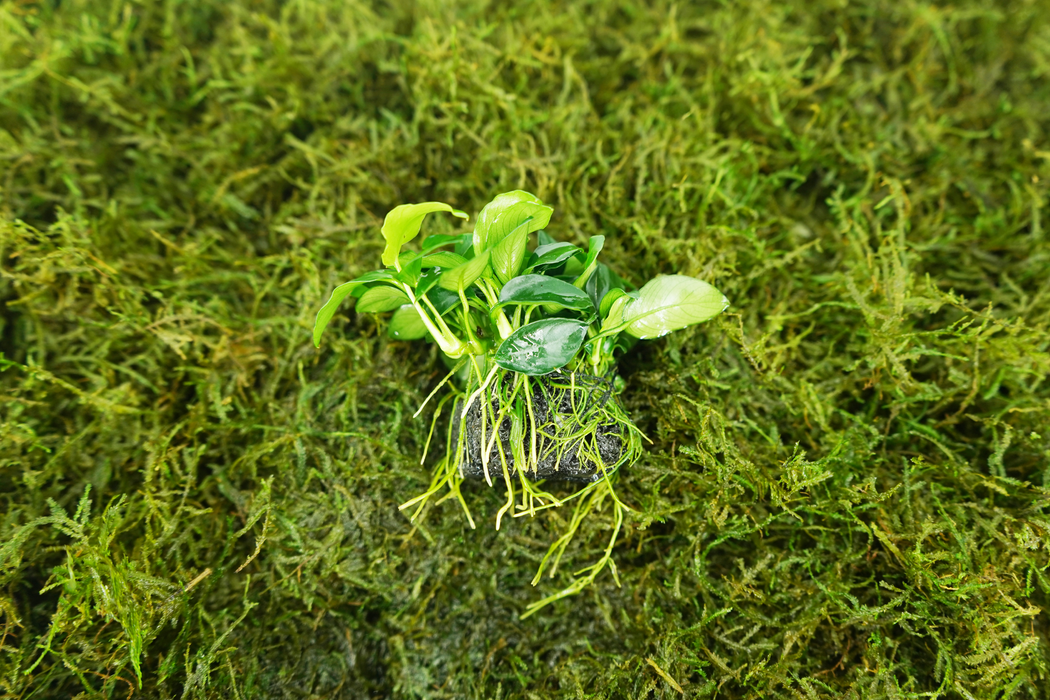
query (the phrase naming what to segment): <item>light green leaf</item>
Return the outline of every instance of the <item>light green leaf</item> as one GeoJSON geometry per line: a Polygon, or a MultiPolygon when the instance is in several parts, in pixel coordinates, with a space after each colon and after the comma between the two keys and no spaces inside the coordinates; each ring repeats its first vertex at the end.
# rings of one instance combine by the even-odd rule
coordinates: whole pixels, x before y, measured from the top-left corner
{"type": "Polygon", "coordinates": [[[708,320],[725,310],[730,304],[724,295],[708,283],[691,277],[679,275],[657,276],[639,290],[637,298],[632,300],[623,310],[622,323],[627,324],[625,329],[627,333],[641,339],[660,337],[672,331],[708,320]]]}
{"type": "Polygon", "coordinates": [[[408,298],[404,292],[394,287],[384,285],[368,289],[359,299],[356,306],[357,313],[380,313],[393,310],[409,302],[408,298]]]}
{"type": "Polygon", "coordinates": [[[448,251],[442,251],[425,256],[422,261],[422,266],[425,268],[439,267],[445,269],[453,269],[467,262],[467,258],[448,251]]]}
{"type": "Polygon", "coordinates": [[[334,289],[329,299],[317,313],[313,333],[313,340],[315,347],[319,347],[321,337],[325,329],[333,317],[336,311],[345,298],[361,285],[372,281],[392,279],[392,275],[384,270],[367,273],[354,280],[338,286],[334,289]]]}
{"type": "Polygon", "coordinates": [[[549,223],[553,210],[534,195],[520,190],[516,190],[511,192],[500,194],[484,207],[478,216],[474,232],[474,250],[478,254],[494,246],[506,237],[527,219],[531,218],[528,228],[529,233],[543,228],[549,223]]]}
{"type": "Polygon", "coordinates": [[[614,288],[607,291],[602,297],[599,309],[599,313],[604,319],[610,315],[610,311],[613,305],[619,298],[627,295],[627,292],[622,289],[614,288]]]}
{"type": "Polygon", "coordinates": [[[464,290],[482,276],[489,265],[490,251],[486,251],[469,261],[445,272],[438,281],[438,286],[451,291],[464,290]]]}
{"type": "Polygon", "coordinates": [[[426,202],[417,204],[407,204],[396,207],[387,214],[382,229],[382,234],[387,244],[382,257],[383,263],[388,266],[394,265],[402,246],[407,242],[415,238],[419,233],[423,220],[427,214],[435,212],[448,212],[460,218],[467,219],[467,213],[453,209],[449,204],[434,202],[426,202]]]}
{"type": "Polygon", "coordinates": [[[492,249],[491,262],[494,272],[501,283],[505,284],[515,277],[520,269],[525,257],[531,219],[528,219],[518,226],[508,235],[495,245],[492,249]]]}
{"type": "Polygon", "coordinates": [[[391,318],[388,330],[389,337],[399,340],[414,340],[426,337],[428,332],[426,327],[415,308],[410,303],[397,309],[391,318]]]}
{"type": "Polygon", "coordinates": [[[604,304],[602,305],[604,312],[604,320],[601,327],[601,332],[603,333],[622,325],[624,309],[634,299],[625,293],[615,298],[607,309],[604,304]]]}

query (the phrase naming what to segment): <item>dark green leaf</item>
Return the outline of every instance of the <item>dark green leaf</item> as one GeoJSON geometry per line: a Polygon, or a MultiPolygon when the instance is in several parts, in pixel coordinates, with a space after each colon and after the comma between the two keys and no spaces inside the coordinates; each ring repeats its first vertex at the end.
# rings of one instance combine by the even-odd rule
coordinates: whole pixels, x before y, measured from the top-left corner
{"type": "Polygon", "coordinates": [[[491,264],[498,279],[504,284],[513,279],[520,269],[525,256],[531,219],[527,219],[492,248],[491,264]]]}
{"type": "Polygon", "coordinates": [[[610,289],[628,289],[629,285],[611,268],[607,267],[610,281],[610,289]]]}
{"type": "Polygon", "coordinates": [[[380,313],[390,311],[399,307],[409,301],[405,293],[395,287],[383,285],[368,289],[360,298],[357,303],[356,310],[360,313],[380,313]]]}
{"type": "Polygon", "coordinates": [[[597,263],[596,267],[594,271],[587,280],[583,287],[584,291],[589,295],[596,309],[600,307],[602,300],[611,287],[610,269],[602,263],[597,263]]]}
{"type": "Polygon", "coordinates": [[[551,236],[544,230],[538,230],[537,233],[537,245],[540,246],[549,245],[555,243],[555,239],[551,236]]]}
{"type": "Polygon", "coordinates": [[[672,331],[705,321],[721,313],[730,304],[724,295],[708,283],[687,276],[677,275],[655,277],[638,291],[638,299],[634,299],[624,308],[621,323],[626,323],[626,333],[644,339],[663,336],[672,331]]]}
{"type": "Polygon", "coordinates": [[[464,212],[453,209],[450,205],[437,202],[424,202],[426,203],[400,205],[389,212],[385,218],[381,233],[386,241],[386,247],[382,256],[383,263],[388,266],[394,265],[402,246],[417,236],[426,215],[435,212],[447,212],[464,219],[469,218],[464,212]]]}
{"type": "Polygon", "coordinates": [[[424,338],[428,333],[427,329],[415,308],[410,305],[404,305],[397,309],[391,318],[388,330],[388,336],[400,340],[414,340],[424,338]]]}
{"type": "Polygon", "coordinates": [[[404,252],[399,255],[398,260],[400,270],[394,273],[394,277],[399,281],[413,287],[417,284],[422,269],[423,257],[421,254],[413,252],[404,252]]]}
{"type": "Polygon", "coordinates": [[[444,289],[440,287],[434,287],[426,292],[425,296],[433,305],[439,314],[443,316],[451,309],[461,302],[457,292],[444,289]]]}
{"type": "Polygon", "coordinates": [[[453,250],[458,255],[460,255],[468,259],[475,257],[475,251],[473,245],[473,234],[471,233],[466,236],[456,244],[453,250]]]}
{"type": "Polygon", "coordinates": [[[473,241],[475,252],[478,254],[494,246],[507,236],[527,219],[532,219],[528,227],[529,233],[543,228],[549,223],[553,210],[534,195],[520,190],[499,194],[479,212],[475,227],[473,241]]]}
{"type": "Polygon", "coordinates": [[[458,245],[465,241],[468,245],[472,244],[473,237],[472,233],[452,235],[444,234],[438,234],[427,236],[424,240],[422,246],[422,252],[425,254],[443,246],[450,245],[458,245]]]}
{"type": "Polygon", "coordinates": [[[540,246],[531,254],[527,263],[527,270],[534,269],[540,267],[548,268],[560,264],[581,250],[572,244],[561,242],[554,243],[540,246]]]}
{"type": "Polygon", "coordinates": [[[583,271],[583,265],[580,254],[576,254],[566,260],[562,267],[551,267],[543,274],[549,274],[553,271],[558,270],[558,275],[567,277],[570,283],[575,283],[579,276],[583,271]]]}
{"type": "Polygon", "coordinates": [[[579,279],[574,282],[581,288],[593,272],[592,266],[596,266],[596,259],[604,245],[605,237],[601,235],[590,236],[588,243],[588,253],[585,260],[582,264],[582,271],[579,279]]]}
{"type": "Polygon", "coordinates": [[[434,268],[425,269],[421,274],[419,279],[413,291],[417,298],[424,294],[436,284],[445,268],[434,267],[434,268]]]}
{"type": "Polygon", "coordinates": [[[495,362],[503,368],[529,375],[543,375],[563,366],[573,359],[585,339],[588,325],[581,321],[553,318],[531,323],[518,329],[502,342],[495,354],[495,362]]]}
{"type": "Polygon", "coordinates": [[[594,306],[586,293],[567,282],[541,275],[530,274],[514,278],[503,287],[496,308],[512,304],[522,305],[533,304],[542,304],[594,313],[594,306]]]}
{"type": "Polygon", "coordinates": [[[381,280],[392,280],[392,275],[384,270],[367,273],[356,279],[336,287],[328,300],[317,313],[313,333],[313,340],[315,347],[319,347],[320,338],[339,306],[347,296],[360,286],[369,282],[381,280]]]}

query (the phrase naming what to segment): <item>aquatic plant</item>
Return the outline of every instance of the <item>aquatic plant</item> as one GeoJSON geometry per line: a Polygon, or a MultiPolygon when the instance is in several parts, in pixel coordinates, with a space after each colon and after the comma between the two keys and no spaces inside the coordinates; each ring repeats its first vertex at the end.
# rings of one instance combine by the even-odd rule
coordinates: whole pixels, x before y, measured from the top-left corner
{"type": "Polygon", "coordinates": [[[615,494],[611,476],[642,453],[642,435],[616,398],[615,357],[638,339],[654,338],[715,317],[729,305],[725,296],[708,283],[683,275],[660,275],[633,292],[615,272],[598,260],[606,237],[590,236],[586,250],[545,233],[554,210],[528,192],[518,190],[498,195],[481,210],[472,233],[428,235],[417,252],[402,249],[419,235],[425,216],[442,211],[467,220],[467,214],[439,201],[400,205],[387,214],[381,232],[387,244],[381,259],[386,267],[337,286],[317,315],[313,332],[315,346],[340,305],[349,297],[357,298],[357,312],[393,313],[387,330],[392,338],[436,342],[451,369],[416,412],[416,417],[443,386],[449,389],[437,405],[423,458],[424,462],[439,419],[451,408],[444,453],[425,492],[401,505],[416,521],[432,497],[447,489],[458,500],[473,528],[474,520],[459,485],[466,478],[483,478],[490,487],[499,482],[506,486],[506,501],[494,519],[497,530],[504,515],[523,516],[576,500],[576,509],[569,530],[551,546],[534,579],[535,586],[549,561],[552,576],[582,517],[610,501],[616,522],[603,557],[563,590],[529,607],[524,616],[587,585],[608,565],[616,575],[611,553],[628,507],[615,494]],[[588,485],[564,498],[543,488],[544,480],[583,481],[588,485]],[[536,245],[529,249],[534,232],[536,245]]]}

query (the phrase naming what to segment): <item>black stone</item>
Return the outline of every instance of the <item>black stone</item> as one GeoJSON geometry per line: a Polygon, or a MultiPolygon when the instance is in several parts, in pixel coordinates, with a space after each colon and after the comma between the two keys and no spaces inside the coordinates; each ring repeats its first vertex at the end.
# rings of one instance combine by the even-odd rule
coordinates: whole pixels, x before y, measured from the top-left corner
{"type": "MultiPolygon", "coordinates": [[[[625,449],[625,426],[614,421],[602,421],[609,414],[604,410],[608,401],[615,401],[610,380],[576,372],[573,386],[568,373],[556,372],[551,374],[530,378],[532,405],[538,431],[536,468],[528,470],[526,474],[531,479],[560,480],[589,483],[602,479],[601,470],[593,457],[595,450],[600,456],[603,467],[610,468],[618,462],[625,449]],[[565,437],[578,433],[583,429],[583,434],[566,442],[565,437]]],[[[485,442],[492,441],[488,463],[489,478],[495,483],[503,481],[500,444],[509,470],[515,465],[511,440],[511,417],[504,417],[498,428],[498,443],[492,440],[492,421],[500,408],[497,392],[489,392],[487,399],[491,408],[485,427],[485,442]]],[[[482,396],[474,401],[467,413],[465,451],[460,469],[464,478],[486,478],[482,458],[482,403],[486,397],[482,396]]],[[[526,419],[523,434],[524,449],[528,452],[531,446],[532,432],[530,422],[526,419]]],[[[454,415],[457,421],[462,411],[462,403],[458,403],[454,415]]],[[[508,374],[503,380],[509,385],[516,377],[508,374]]]]}

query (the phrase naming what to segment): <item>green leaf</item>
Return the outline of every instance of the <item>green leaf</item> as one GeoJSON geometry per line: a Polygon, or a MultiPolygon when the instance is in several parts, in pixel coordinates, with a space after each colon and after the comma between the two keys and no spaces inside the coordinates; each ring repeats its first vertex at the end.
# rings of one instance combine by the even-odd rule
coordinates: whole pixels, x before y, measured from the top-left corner
{"type": "Polygon", "coordinates": [[[443,268],[434,267],[427,269],[422,272],[418,281],[413,290],[414,295],[418,298],[423,295],[437,283],[444,271],[443,268]]]}
{"type": "Polygon", "coordinates": [[[400,270],[393,273],[396,279],[410,286],[414,287],[418,282],[422,270],[423,256],[418,253],[405,251],[398,256],[398,263],[400,270]]]}
{"type": "Polygon", "coordinates": [[[537,233],[537,245],[541,246],[553,244],[557,241],[545,231],[540,229],[537,233]]]}
{"type": "Polygon", "coordinates": [[[566,242],[557,242],[539,246],[532,254],[527,263],[527,271],[539,267],[551,267],[559,264],[581,251],[578,247],[566,242]]]}
{"type": "Polygon", "coordinates": [[[370,282],[380,280],[388,280],[393,278],[391,274],[384,270],[367,273],[352,281],[343,284],[336,287],[328,300],[317,313],[313,333],[313,340],[315,347],[319,347],[321,337],[325,329],[330,322],[339,306],[349,294],[361,285],[370,282]]]}
{"type": "Polygon", "coordinates": [[[438,234],[427,236],[424,240],[422,246],[422,252],[425,254],[444,246],[453,244],[458,245],[464,241],[468,244],[472,244],[473,238],[473,233],[451,235],[445,234],[438,234]]]}
{"type": "Polygon", "coordinates": [[[389,212],[385,218],[382,230],[382,234],[387,244],[382,257],[383,263],[388,266],[394,265],[402,246],[417,236],[426,215],[435,212],[448,212],[460,218],[467,219],[467,213],[453,209],[449,204],[435,202],[424,202],[426,203],[400,205],[389,212]]]}
{"type": "Polygon", "coordinates": [[[425,268],[439,267],[445,269],[452,269],[461,265],[467,262],[467,258],[448,251],[443,251],[427,255],[422,260],[422,266],[425,268]]]}
{"type": "Polygon", "coordinates": [[[520,269],[525,257],[531,219],[528,219],[518,226],[508,235],[492,248],[491,262],[494,272],[501,283],[505,284],[515,277],[520,269]]]}
{"type": "Polygon", "coordinates": [[[391,318],[387,334],[392,338],[399,340],[414,340],[426,337],[428,332],[426,327],[415,308],[411,305],[404,305],[397,309],[391,318]]]}
{"type": "Polygon", "coordinates": [[[433,305],[439,314],[443,316],[451,309],[459,304],[460,300],[457,292],[444,289],[437,287],[428,290],[425,295],[433,305]]]}
{"type": "Polygon", "coordinates": [[[634,300],[629,294],[625,293],[622,295],[618,295],[610,304],[604,317],[605,319],[602,324],[601,329],[603,333],[622,325],[624,310],[628,304],[634,300]]]}
{"type": "Polygon", "coordinates": [[[615,301],[628,294],[622,289],[614,288],[611,289],[602,297],[599,308],[599,314],[602,318],[606,318],[610,315],[610,311],[615,301]]]}
{"type": "Polygon", "coordinates": [[[549,223],[553,210],[532,194],[521,190],[516,190],[498,195],[479,212],[474,232],[473,240],[475,252],[479,254],[497,244],[528,219],[532,219],[528,227],[528,232],[536,231],[543,228],[549,223]]]}
{"type": "Polygon", "coordinates": [[[473,245],[473,233],[463,235],[463,238],[458,242],[457,242],[454,248],[455,253],[469,259],[475,258],[475,251],[473,245]]]}
{"type": "Polygon", "coordinates": [[[590,298],[586,293],[567,282],[546,276],[530,274],[514,278],[503,287],[496,308],[511,304],[523,305],[532,304],[542,304],[588,312],[593,314],[595,310],[590,298]]]}
{"type": "Polygon", "coordinates": [[[381,313],[396,309],[409,301],[404,292],[394,287],[384,285],[368,289],[359,299],[356,306],[357,313],[381,313]]]}
{"type": "Polygon", "coordinates": [[[488,266],[491,251],[486,251],[473,259],[445,272],[438,281],[438,286],[453,291],[464,290],[482,276],[488,266]]]}
{"type": "Polygon", "coordinates": [[[576,286],[583,287],[585,283],[593,273],[593,269],[596,264],[596,259],[604,245],[605,238],[602,234],[589,237],[588,248],[588,254],[582,266],[583,271],[575,282],[576,286]]]}
{"type": "Polygon", "coordinates": [[[539,375],[546,374],[570,362],[584,342],[586,335],[588,324],[575,320],[554,318],[538,321],[521,327],[504,340],[495,353],[495,362],[505,369],[529,375],[539,375]]]}
{"type": "Polygon", "coordinates": [[[596,308],[600,308],[601,303],[605,296],[612,287],[610,272],[609,267],[601,263],[597,263],[595,270],[587,279],[583,287],[584,291],[588,294],[596,308]]]}
{"type": "Polygon", "coordinates": [[[672,331],[708,320],[725,310],[730,304],[724,295],[708,283],[691,277],[679,275],[658,276],[639,289],[638,298],[632,300],[624,309],[621,323],[628,324],[625,332],[641,339],[660,337],[672,331]]]}

